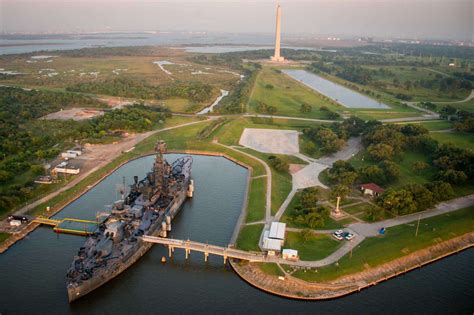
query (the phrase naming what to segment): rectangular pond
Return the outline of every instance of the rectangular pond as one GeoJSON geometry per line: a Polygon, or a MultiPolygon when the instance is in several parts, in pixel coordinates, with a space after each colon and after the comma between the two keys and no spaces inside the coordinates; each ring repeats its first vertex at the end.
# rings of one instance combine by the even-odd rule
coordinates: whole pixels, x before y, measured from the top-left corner
{"type": "Polygon", "coordinates": [[[350,108],[386,109],[390,108],[389,106],[359,93],[314,74],[305,70],[298,70],[286,69],[281,71],[298,81],[304,84],[317,92],[330,98],[345,107],[350,108]]]}

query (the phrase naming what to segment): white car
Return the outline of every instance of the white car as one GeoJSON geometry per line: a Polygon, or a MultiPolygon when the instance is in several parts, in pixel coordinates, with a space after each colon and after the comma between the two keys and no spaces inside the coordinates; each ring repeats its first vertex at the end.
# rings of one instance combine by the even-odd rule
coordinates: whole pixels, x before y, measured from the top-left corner
{"type": "Polygon", "coordinates": [[[342,235],[340,234],[336,234],[336,232],[331,235],[335,238],[335,239],[340,241],[344,239],[342,235]]]}
{"type": "Polygon", "coordinates": [[[333,233],[336,235],[342,235],[344,233],[343,230],[338,230],[333,233]]]}

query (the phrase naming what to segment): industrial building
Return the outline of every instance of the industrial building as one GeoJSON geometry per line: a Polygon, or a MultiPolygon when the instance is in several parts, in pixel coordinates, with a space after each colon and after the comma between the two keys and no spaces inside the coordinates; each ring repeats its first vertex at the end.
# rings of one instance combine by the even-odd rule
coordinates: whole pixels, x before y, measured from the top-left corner
{"type": "Polygon", "coordinates": [[[263,231],[263,236],[261,240],[261,249],[268,252],[269,255],[274,255],[281,252],[281,248],[284,244],[286,228],[286,224],[279,222],[272,222],[269,229],[263,231]]]}

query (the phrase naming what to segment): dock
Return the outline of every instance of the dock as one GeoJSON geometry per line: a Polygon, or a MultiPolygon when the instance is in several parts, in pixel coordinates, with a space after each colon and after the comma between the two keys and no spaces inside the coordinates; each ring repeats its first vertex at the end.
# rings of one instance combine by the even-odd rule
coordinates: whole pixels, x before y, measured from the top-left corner
{"type": "Polygon", "coordinates": [[[51,226],[53,227],[53,231],[57,233],[78,235],[81,236],[89,236],[95,232],[100,222],[94,221],[77,219],[69,218],[60,219],[60,220],[43,217],[39,216],[32,221],[35,223],[51,226]]]}
{"type": "Polygon", "coordinates": [[[254,262],[263,262],[267,261],[267,257],[263,253],[251,252],[240,250],[230,247],[225,247],[207,244],[194,241],[164,238],[144,235],[140,238],[144,241],[157,244],[161,244],[168,247],[170,258],[175,248],[185,249],[186,260],[192,251],[195,251],[204,253],[205,262],[207,261],[209,254],[221,256],[224,258],[224,263],[226,263],[228,258],[232,258],[254,262]]]}

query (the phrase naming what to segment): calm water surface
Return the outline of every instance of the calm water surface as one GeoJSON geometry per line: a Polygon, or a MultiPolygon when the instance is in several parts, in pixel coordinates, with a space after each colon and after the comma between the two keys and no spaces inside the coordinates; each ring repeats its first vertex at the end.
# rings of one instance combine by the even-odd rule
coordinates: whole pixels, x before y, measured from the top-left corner
{"type": "Polygon", "coordinates": [[[387,105],[379,102],[366,96],[340,85],[305,70],[282,70],[284,73],[301,82],[319,93],[324,95],[336,101],[347,108],[360,108],[383,109],[391,108],[387,105]]]}
{"type": "MultiPolygon", "coordinates": [[[[221,257],[211,257],[209,264],[204,264],[202,254],[192,252],[190,261],[185,261],[183,251],[177,249],[174,260],[164,265],[160,263],[161,256],[168,254],[166,248],[156,245],[131,268],[118,277],[94,292],[72,304],[68,305],[65,284],[65,275],[73,256],[84,241],[82,237],[54,234],[50,228],[44,227],[38,229],[0,256],[0,313],[57,314],[73,313],[82,314],[127,314],[167,312],[186,313],[232,312],[237,313],[324,313],[333,312],[356,313],[460,313],[471,314],[474,309],[474,297],[472,264],[474,260],[474,251],[470,250],[353,295],[331,301],[311,302],[288,300],[264,293],[246,284],[230,270],[224,268],[221,257]]],[[[229,241],[243,202],[247,174],[246,170],[223,158],[194,156],[193,175],[196,185],[195,197],[186,202],[181,213],[174,219],[171,237],[183,238],[223,245],[229,241]]],[[[143,176],[151,166],[153,157],[146,157],[126,164],[85,195],[71,204],[57,216],[92,219],[97,211],[103,210],[103,205],[112,203],[116,198],[116,188],[122,181],[124,175],[130,184],[133,175],[143,176]]],[[[167,155],[168,160],[173,161],[178,155],[167,155]]]]}

